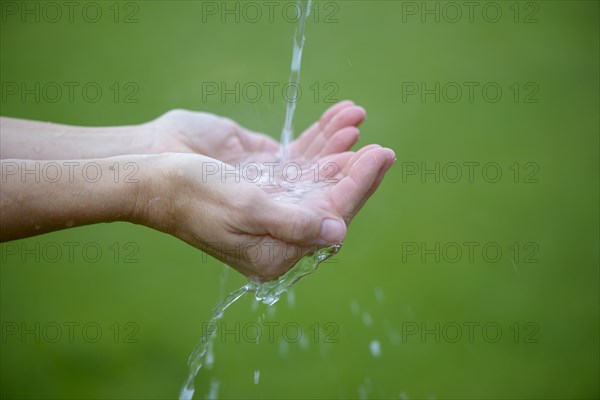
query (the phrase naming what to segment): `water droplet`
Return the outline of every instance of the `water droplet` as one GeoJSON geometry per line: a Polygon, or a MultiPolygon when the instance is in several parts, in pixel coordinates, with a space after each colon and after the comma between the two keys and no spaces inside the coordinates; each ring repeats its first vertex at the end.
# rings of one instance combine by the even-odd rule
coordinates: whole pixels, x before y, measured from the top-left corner
{"type": "Polygon", "coordinates": [[[206,368],[211,370],[214,364],[214,358],[213,343],[209,341],[205,361],[206,368]]]}
{"type": "Polygon", "coordinates": [[[254,384],[257,385],[258,385],[260,378],[260,370],[255,370],[254,373],[254,384]]]}
{"type": "Polygon", "coordinates": [[[400,393],[400,399],[403,400],[409,400],[409,398],[407,394],[404,391],[400,393]]]}
{"type": "Polygon", "coordinates": [[[367,389],[363,384],[359,385],[359,391],[358,389],[359,395],[359,399],[362,400],[367,400],[368,398],[368,393],[367,389]]]}
{"type": "Polygon", "coordinates": [[[367,312],[363,313],[363,321],[364,325],[368,327],[372,325],[373,322],[372,319],[371,315],[367,312]]]}
{"type": "Polygon", "coordinates": [[[279,343],[279,354],[282,356],[287,356],[287,355],[289,351],[289,345],[287,341],[287,340],[282,339],[279,343]]]}
{"type": "Polygon", "coordinates": [[[371,390],[371,382],[370,378],[366,377],[365,376],[364,383],[359,386],[359,398],[362,399],[368,399],[369,395],[369,393],[371,390]]]}
{"type": "Polygon", "coordinates": [[[306,336],[304,335],[303,334],[300,338],[299,343],[300,347],[304,350],[307,350],[309,346],[309,342],[306,336]]]}
{"type": "Polygon", "coordinates": [[[369,345],[371,354],[374,357],[379,357],[381,354],[381,346],[379,341],[377,340],[372,340],[369,345]]]}
{"type": "Polygon", "coordinates": [[[351,310],[352,314],[357,315],[360,313],[360,308],[358,303],[356,300],[352,300],[350,303],[351,310]]]}
{"type": "Polygon", "coordinates": [[[288,305],[290,308],[294,308],[295,306],[295,293],[293,290],[289,290],[287,296],[287,301],[288,305]]]}
{"type": "Polygon", "coordinates": [[[381,303],[385,302],[384,301],[384,293],[382,288],[378,287],[377,286],[374,290],[376,300],[381,303]]]}
{"type": "Polygon", "coordinates": [[[220,381],[216,378],[214,377],[211,379],[209,392],[207,395],[207,400],[217,400],[218,398],[218,390],[220,385],[220,381]]]}

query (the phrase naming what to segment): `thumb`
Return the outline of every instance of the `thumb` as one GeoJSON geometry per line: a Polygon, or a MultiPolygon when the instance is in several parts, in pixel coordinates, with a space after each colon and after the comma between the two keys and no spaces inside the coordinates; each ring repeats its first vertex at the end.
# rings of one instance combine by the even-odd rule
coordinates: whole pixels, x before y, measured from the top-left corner
{"type": "Polygon", "coordinates": [[[308,244],[323,246],[327,246],[341,243],[346,235],[346,225],[343,219],[329,213],[321,212],[314,210],[310,210],[294,205],[284,205],[275,203],[271,210],[267,211],[264,221],[266,229],[270,235],[287,243],[308,244]]]}

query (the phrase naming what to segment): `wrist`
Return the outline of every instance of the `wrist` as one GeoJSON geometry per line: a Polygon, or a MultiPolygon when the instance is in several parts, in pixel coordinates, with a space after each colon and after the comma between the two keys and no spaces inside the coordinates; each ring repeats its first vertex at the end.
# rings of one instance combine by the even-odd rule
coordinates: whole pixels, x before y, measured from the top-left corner
{"type": "Polygon", "coordinates": [[[130,214],[130,222],[141,224],[166,233],[173,233],[176,226],[174,208],[175,197],[177,193],[176,187],[179,187],[179,192],[184,187],[185,183],[177,183],[183,179],[174,162],[173,153],[159,153],[138,156],[139,176],[139,181],[135,191],[134,199],[130,214]]]}
{"type": "Polygon", "coordinates": [[[161,192],[161,180],[157,179],[157,175],[160,171],[159,165],[160,154],[151,154],[136,156],[134,163],[138,172],[136,178],[137,182],[133,188],[133,193],[130,193],[131,199],[129,206],[128,218],[130,222],[147,226],[152,227],[152,220],[150,210],[152,208],[153,200],[157,198],[157,193],[161,192]]]}

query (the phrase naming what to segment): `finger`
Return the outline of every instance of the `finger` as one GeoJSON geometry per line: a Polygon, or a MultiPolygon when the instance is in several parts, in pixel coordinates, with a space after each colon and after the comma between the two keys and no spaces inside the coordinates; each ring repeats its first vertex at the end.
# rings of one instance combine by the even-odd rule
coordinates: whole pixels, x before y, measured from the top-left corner
{"type": "Polygon", "coordinates": [[[344,109],[354,105],[353,101],[347,100],[338,103],[326,110],[318,121],[314,123],[306,130],[300,136],[293,144],[293,154],[303,154],[313,140],[321,134],[323,130],[335,116],[338,113],[344,109]]]}
{"type": "Polygon", "coordinates": [[[334,105],[324,112],[319,122],[322,128],[323,128],[340,112],[346,108],[356,105],[353,101],[349,100],[344,100],[334,105]]]}
{"type": "MultiPolygon", "coordinates": [[[[333,180],[337,183],[346,175],[351,165],[365,152],[371,149],[381,147],[378,145],[368,145],[356,152],[350,152],[350,151],[332,154],[322,157],[315,164],[311,164],[311,171],[315,171],[316,166],[316,173],[317,181],[321,182],[326,179],[333,180]],[[331,173],[333,168],[336,173],[331,173]]],[[[314,176],[307,172],[305,176],[310,176],[311,180],[316,178],[314,176]]]]}
{"type": "Polygon", "coordinates": [[[332,136],[330,140],[326,142],[324,146],[319,153],[318,156],[319,158],[332,154],[340,153],[348,151],[359,139],[359,132],[358,128],[354,127],[348,127],[338,131],[332,136]]]}
{"type": "Polygon", "coordinates": [[[360,205],[364,203],[368,198],[370,190],[375,183],[381,171],[386,165],[391,157],[389,150],[377,147],[363,153],[350,167],[348,174],[337,184],[333,188],[331,192],[331,200],[336,210],[344,219],[348,223],[358,210],[360,205]]]}
{"type": "Polygon", "coordinates": [[[326,134],[332,134],[345,127],[350,126],[358,126],[365,120],[366,116],[366,111],[363,107],[357,106],[352,106],[344,109],[337,114],[325,125],[324,130],[326,134]]]}
{"type": "Polygon", "coordinates": [[[389,153],[388,159],[384,166],[380,170],[373,184],[369,190],[366,195],[356,209],[354,215],[361,209],[367,201],[375,192],[379,186],[388,170],[389,170],[396,160],[395,154],[392,149],[386,148],[389,153]]]}
{"type": "Polygon", "coordinates": [[[363,107],[355,106],[348,107],[339,112],[325,127],[322,133],[315,138],[306,150],[305,155],[306,159],[311,159],[319,153],[336,132],[347,127],[356,127],[362,123],[366,116],[366,112],[363,107]]]}
{"type": "Polygon", "coordinates": [[[341,243],[346,233],[346,224],[340,217],[327,212],[320,212],[316,210],[312,210],[304,209],[298,206],[288,205],[272,202],[270,212],[265,213],[263,219],[267,232],[275,238],[290,244],[295,244],[303,246],[318,244],[323,246],[341,243]]]}
{"type": "Polygon", "coordinates": [[[322,182],[326,180],[332,183],[336,183],[344,177],[342,172],[348,163],[356,154],[352,152],[346,152],[342,153],[339,153],[322,158],[316,163],[317,171],[315,174],[314,163],[311,167],[311,173],[307,172],[306,175],[317,182],[322,182]]]}
{"type": "Polygon", "coordinates": [[[351,152],[352,156],[348,162],[344,164],[341,170],[342,174],[347,175],[349,171],[352,166],[362,155],[371,150],[381,148],[381,146],[376,144],[372,144],[365,146],[360,149],[356,152],[352,154],[351,152]]]}
{"type": "Polygon", "coordinates": [[[280,203],[275,201],[271,201],[260,214],[267,233],[277,239],[282,240],[287,243],[298,244],[306,243],[314,240],[318,236],[320,224],[320,220],[314,211],[290,204],[280,203]]]}

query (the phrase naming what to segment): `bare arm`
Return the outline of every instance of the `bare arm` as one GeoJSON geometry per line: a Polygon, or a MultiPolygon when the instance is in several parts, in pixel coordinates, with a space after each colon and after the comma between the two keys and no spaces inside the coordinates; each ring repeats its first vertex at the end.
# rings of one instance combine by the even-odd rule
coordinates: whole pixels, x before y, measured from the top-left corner
{"type": "Polygon", "coordinates": [[[4,117],[0,117],[0,159],[65,160],[102,158],[128,154],[150,154],[153,141],[154,125],[150,123],[138,125],[114,127],[82,127],[4,117]]]}
{"type": "MultiPolygon", "coordinates": [[[[111,127],[82,127],[4,117],[0,117],[0,159],[68,160],[102,158],[130,154],[154,154],[171,152],[200,154],[230,163],[254,161],[273,161],[278,158],[279,144],[265,134],[250,131],[232,120],[208,113],[182,110],[172,110],[155,119],[138,125],[111,127]]],[[[291,161],[299,162],[314,161],[323,156],[349,150],[358,140],[358,127],[365,117],[365,111],[349,100],[335,104],[322,114],[320,119],[304,132],[290,147],[291,161]]]]}
{"type": "Polygon", "coordinates": [[[1,178],[0,203],[0,241],[17,239],[71,227],[102,222],[123,221],[135,222],[135,204],[142,186],[138,172],[143,159],[132,156],[125,156],[104,159],[39,161],[35,160],[9,159],[0,161],[1,178]]]}

